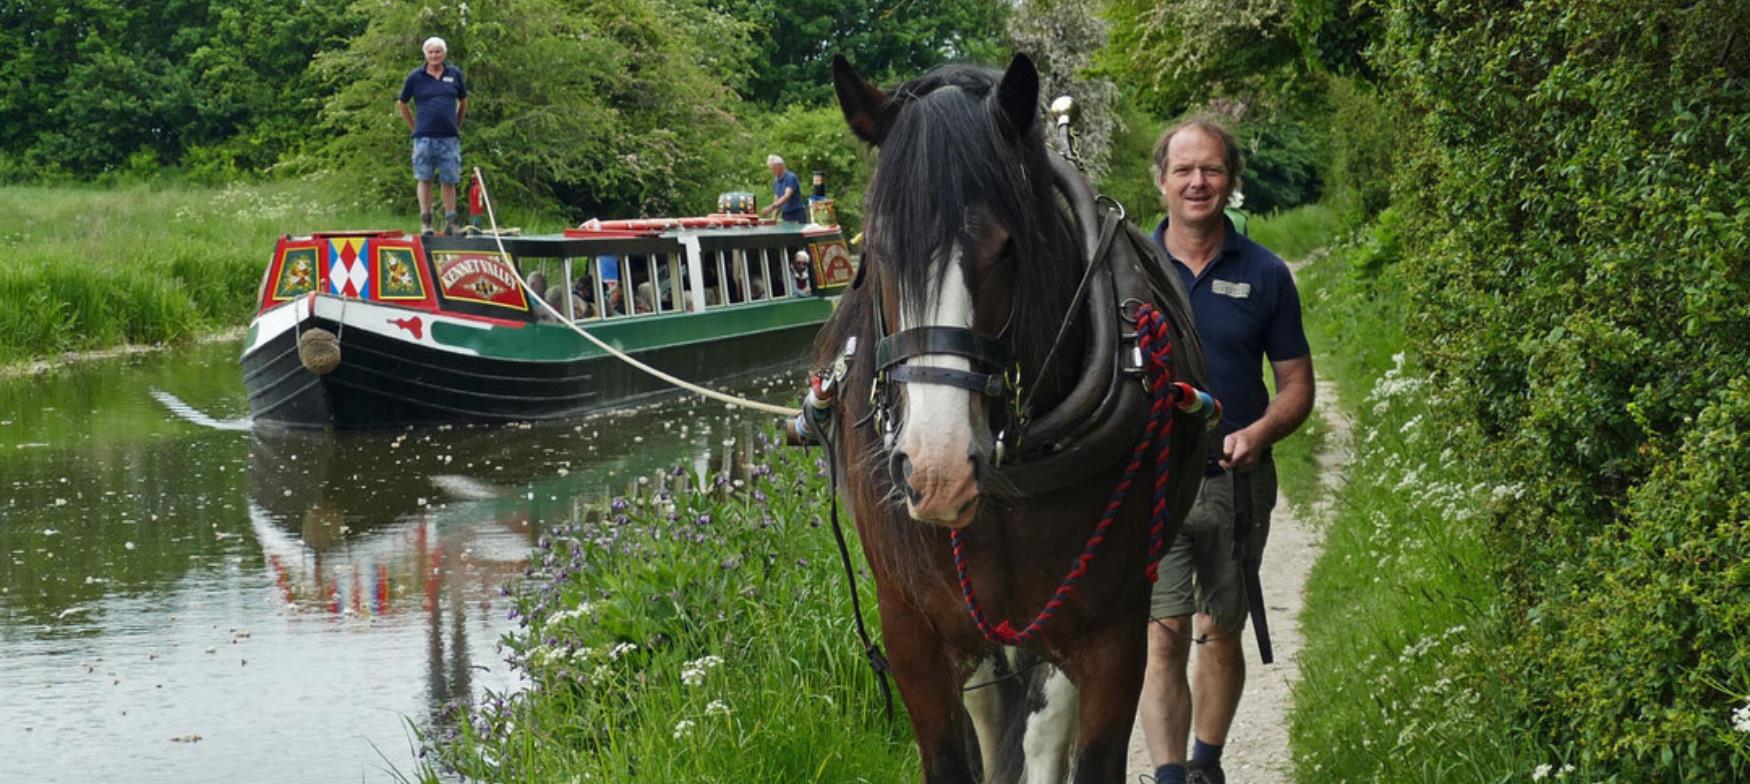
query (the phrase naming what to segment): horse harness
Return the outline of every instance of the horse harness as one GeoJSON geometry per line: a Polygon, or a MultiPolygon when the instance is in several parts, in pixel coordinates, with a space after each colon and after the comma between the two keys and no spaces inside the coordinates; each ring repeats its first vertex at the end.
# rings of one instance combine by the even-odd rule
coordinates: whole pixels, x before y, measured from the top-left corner
{"type": "MultiPolygon", "coordinates": [[[[1039,373],[1043,374],[1065,346],[1065,337],[1085,308],[1089,333],[1080,376],[1062,402],[1035,417],[1032,390],[1024,389],[1007,325],[994,337],[963,327],[920,326],[889,334],[876,289],[878,337],[870,395],[871,412],[885,452],[892,452],[897,435],[897,386],[912,383],[945,385],[981,394],[996,404],[991,469],[1014,485],[1042,494],[1080,482],[1118,461],[1143,426],[1149,409],[1146,386],[1144,357],[1137,325],[1137,313],[1144,302],[1160,303],[1174,334],[1189,344],[1191,383],[1202,386],[1203,366],[1182,286],[1154,245],[1126,221],[1123,206],[1108,198],[1095,196],[1068,164],[1052,156],[1053,178],[1071,206],[1089,261],[1039,373]],[[972,370],[911,365],[907,361],[936,354],[968,359],[972,370]]],[[[842,383],[845,365],[855,357],[855,345],[849,344],[834,370],[842,383]]]]}

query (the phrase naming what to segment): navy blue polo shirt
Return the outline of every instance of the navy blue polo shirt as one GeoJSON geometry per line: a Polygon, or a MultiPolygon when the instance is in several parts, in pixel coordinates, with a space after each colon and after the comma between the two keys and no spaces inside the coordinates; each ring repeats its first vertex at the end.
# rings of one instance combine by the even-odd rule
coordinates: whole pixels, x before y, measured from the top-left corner
{"type": "Polygon", "coordinates": [[[446,62],[442,77],[431,77],[423,64],[406,77],[398,100],[405,103],[412,100],[415,111],[415,126],[412,137],[452,138],[459,137],[459,129],[456,122],[458,101],[467,97],[467,91],[461,71],[446,62]]]}
{"type": "MultiPolygon", "coordinates": [[[[1223,247],[1198,276],[1176,258],[1172,259],[1188,294],[1202,343],[1210,390],[1223,404],[1222,436],[1249,426],[1263,416],[1269,399],[1263,376],[1263,359],[1267,356],[1273,362],[1303,357],[1311,352],[1303,328],[1298,293],[1288,267],[1278,256],[1236,231],[1229,220],[1223,247]]],[[[1153,239],[1165,249],[1164,234],[1167,224],[1164,219],[1155,230],[1153,239]]],[[[1219,453],[1222,445],[1218,439],[1212,446],[1212,452],[1219,453]]]]}
{"type": "Polygon", "coordinates": [[[784,174],[774,179],[773,183],[774,201],[783,196],[787,189],[794,189],[795,195],[781,207],[781,218],[785,221],[800,223],[806,223],[808,218],[805,195],[801,191],[799,181],[796,175],[793,171],[786,169],[784,174]]]}

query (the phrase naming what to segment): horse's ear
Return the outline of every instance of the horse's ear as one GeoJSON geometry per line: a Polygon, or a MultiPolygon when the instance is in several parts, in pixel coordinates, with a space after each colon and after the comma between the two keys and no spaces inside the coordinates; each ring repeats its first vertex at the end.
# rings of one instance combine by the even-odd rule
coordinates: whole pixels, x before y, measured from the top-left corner
{"type": "Polygon", "coordinates": [[[893,119],[897,112],[894,102],[881,90],[863,79],[843,56],[835,54],[833,62],[834,87],[843,113],[849,126],[857,136],[872,145],[879,146],[885,138],[893,123],[893,119]]]}
{"type": "Polygon", "coordinates": [[[997,89],[997,102],[1008,127],[1017,138],[1026,135],[1037,118],[1038,110],[1039,80],[1038,73],[1032,60],[1025,54],[1017,53],[1003,75],[997,89]]]}

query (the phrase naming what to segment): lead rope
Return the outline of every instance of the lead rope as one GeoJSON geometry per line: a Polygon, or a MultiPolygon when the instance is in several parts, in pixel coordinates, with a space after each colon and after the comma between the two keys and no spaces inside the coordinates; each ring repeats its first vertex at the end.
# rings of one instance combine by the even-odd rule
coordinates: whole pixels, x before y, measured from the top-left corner
{"type": "Polygon", "coordinates": [[[1017,632],[1008,619],[992,627],[979,602],[969,571],[969,561],[961,528],[953,530],[950,537],[955,567],[968,612],[986,640],[1009,647],[1034,641],[1062,606],[1071,600],[1115,520],[1144,458],[1154,446],[1155,477],[1147,565],[1143,573],[1152,585],[1158,577],[1158,562],[1165,549],[1168,518],[1168,484],[1174,409],[1207,415],[1220,411],[1213,398],[1189,385],[1173,381],[1169,363],[1172,350],[1171,334],[1165,318],[1153,305],[1145,303],[1137,308],[1136,319],[1139,346],[1145,358],[1145,368],[1152,400],[1150,418],[1117,486],[1113,489],[1103,515],[1050,600],[1026,627],[1017,632]]]}
{"type": "Polygon", "coordinates": [[[880,647],[873,642],[864,622],[854,567],[839,519],[837,502],[838,464],[836,445],[829,431],[836,429],[831,427],[818,428],[818,435],[827,456],[830,502],[830,521],[846,576],[857,632],[864,646],[864,652],[881,688],[884,700],[886,719],[891,722],[893,718],[893,700],[887,674],[891,669],[890,664],[880,647]]]}

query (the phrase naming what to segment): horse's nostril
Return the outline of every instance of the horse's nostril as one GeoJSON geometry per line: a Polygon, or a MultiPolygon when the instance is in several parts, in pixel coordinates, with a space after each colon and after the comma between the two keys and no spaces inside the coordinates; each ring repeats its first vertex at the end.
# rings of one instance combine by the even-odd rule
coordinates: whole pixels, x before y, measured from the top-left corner
{"type": "Polygon", "coordinates": [[[909,480],[913,472],[913,465],[908,455],[901,451],[895,450],[890,457],[889,469],[891,481],[897,486],[903,488],[908,498],[914,504],[921,502],[922,494],[912,486],[909,480]]]}

